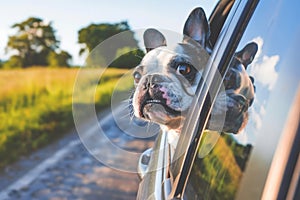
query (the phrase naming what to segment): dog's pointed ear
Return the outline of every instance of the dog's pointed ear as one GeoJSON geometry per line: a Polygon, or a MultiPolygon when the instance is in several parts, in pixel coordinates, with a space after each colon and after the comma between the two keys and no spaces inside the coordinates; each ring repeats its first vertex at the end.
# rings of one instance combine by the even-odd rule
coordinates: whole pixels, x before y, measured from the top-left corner
{"type": "Polygon", "coordinates": [[[155,48],[162,46],[166,46],[166,40],[163,34],[157,30],[150,28],[152,29],[147,29],[144,33],[143,38],[144,40],[144,44],[146,48],[147,53],[148,52],[155,48]]]}
{"type": "Polygon", "coordinates": [[[255,80],[253,76],[249,76],[250,79],[253,86],[254,92],[256,92],[256,86],[254,84],[255,80]]]}
{"type": "Polygon", "coordinates": [[[247,68],[247,67],[253,60],[258,50],[258,45],[254,42],[250,42],[252,43],[247,44],[242,50],[236,53],[236,56],[245,67],[246,70],[247,68]]]}
{"type": "Polygon", "coordinates": [[[208,23],[204,10],[200,7],[197,7],[191,12],[184,26],[183,34],[191,38],[199,43],[202,47],[206,47],[207,41],[209,37],[210,33],[210,29],[208,23]]]}

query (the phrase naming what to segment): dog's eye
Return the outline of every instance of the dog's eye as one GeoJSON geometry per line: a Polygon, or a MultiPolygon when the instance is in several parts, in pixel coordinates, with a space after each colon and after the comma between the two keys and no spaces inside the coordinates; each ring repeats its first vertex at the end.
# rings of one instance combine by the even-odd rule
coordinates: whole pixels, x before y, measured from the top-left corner
{"type": "Polygon", "coordinates": [[[191,71],[191,66],[187,64],[183,63],[182,63],[178,65],[177,68],[177,72],[183,75],[188,75],[191,71]]]}
{"type": "Polygon", "coordinates": [[[141,78],[141,74],[138,72],[134,72],[133,76],[134,78],[134,80],[137,84],[139,82],[141,78]]]}

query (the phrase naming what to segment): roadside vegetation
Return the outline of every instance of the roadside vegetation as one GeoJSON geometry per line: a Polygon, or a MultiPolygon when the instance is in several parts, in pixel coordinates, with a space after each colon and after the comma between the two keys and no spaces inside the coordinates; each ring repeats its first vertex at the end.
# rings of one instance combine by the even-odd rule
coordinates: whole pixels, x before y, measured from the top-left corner
{"type": "Polygon", "coordinates": [[[126,31],[127,35],[121,42],[111,46],[103,51],[97,51],[97,55],[93,60],[90,56],[86,57],[85,67],[75,68],[72,64],[72,56],[60,47],[61,42],[56,34],[55,23],[45,21],[39,17],[29,17],[10,26],[15,31],[8,38],[5,50],[10,56],[7,60],[0,59],[0,169],[19,158],[57,139],[74,127],[72,105],[82,109],[76,113],[86,120],[88,115],[84,109],[87,104],[95,106],[96,113],[110,105],[112,93],[116,90],[121,93],[130,91],[133,81],[129,76],[123,76],[131,68],[137,65],[144,54],[138,47],[138,43],[127,21],[123,21],[115,23],[93,23],[78,30],[77,34],[80,47],[79,55],[84,56],[89,55],[92,51],[96,51],[95,47],[108,38],[116,34],[126,31]],[[102,66],[97,60],[104,61],[107,53],[118,57],[114,61],[99,79],[99,68],[92,68],[86,66],[102,66]],[[73,89],[77,75],[79,71],[86,76],[77,85],[76,95],[73,89]]]}
{"type": "MultiPolygon", "coordinates": [[[[29,153],[43,146],[60,137],[74,127],[72,112],[72,101],[73,89],[76,77],[79,70],[83,70],[90,75],[88,78],[89,84],[85,83],[82,92],[83,97],[88,90],[96,85],[95,98],[95,108],[99,111],[111,104],[110,103],[111,95],[120,77],[129,70],[121,69],[107,69],[99,82],[99,78],[92,68],[83,69],[75,68],[44,68],[34,67],[32,68],[22,69],[0,70],[0,160],[0,169],[22,156],[29,153]]],[[[129,80],[118,89],[128,91],[132,86],[132,81],[129,80]]],[[[79,103],[83,104],[88,102],[78,102],[74,97],[74,104],[79,103]]]]}
{"type": "MultiPolygon", "coordinates": [[[[195,163],[193,166],[191,179],[190,180],[198,194],[202,194],[203,199],[214,199],[218,200],[227,199],[234,199],[236,193],[251,150],[252,146],[247,144],[246,146],[239,144],[231,135],[223,134],[218,139],[216,144],[209,154],[203,158],[199,158],[195,159],[195,163]]],[[[209,147],[214,146],[209,143],[202,143],[201,146],[207,146],[209,147]]],[[[208,131],[204,132],[204,138],[209,137],[210,132],[208,131]]]]}

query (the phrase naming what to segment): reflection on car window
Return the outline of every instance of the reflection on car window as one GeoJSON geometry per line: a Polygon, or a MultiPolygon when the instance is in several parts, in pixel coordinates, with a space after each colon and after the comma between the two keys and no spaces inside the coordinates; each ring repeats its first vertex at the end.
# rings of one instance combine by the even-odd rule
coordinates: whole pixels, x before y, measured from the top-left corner
{"type": "MultiPolygon", "coordinates": [[[[231,135],[226,134],[222,134],[218,139],[218,140],[212,151],[208,155],[203,158],[197,157],[195,160],[194,164],[189,181],[191,186],[187,186],[191,191],[185,193],[188,195],[188,199],[233,199],[234,196],[238,187],[239,181],[245,168],[246,162],[248,158],[250,152],[252,148],[252,145],[242,145],[237,142],[231,135]]],[[[210,132],[206,130],[205,135],[211,134],[210,132]]]]}
{"type": "MultiPolygon", "coordinates": [[[[247,69],[247,73],[251,76],[251,80],[255,86],[255,97],[253,103],[249,109],[247,125],[237,134],[227,133],[217,133],[207,130],[204,132],[192,170],[185,193],[186,199],[234,199],[240,183],[243,173],[247,166],[247,160],[251,154],[251,150],[255,147],[255,141],[258,131],[262,125],[266,107],[268,103],[268,97],[275,87],[276,82],[279,75],[280,63],[280,54],[284,52],[273,51],[281,48],[274,48],[277,44],[273,43],[267,46],[265,44],[266,38],[271,37],[274,33],[257,32],[266,29],[262,23],[260,29],[258,24],[252,20],[249,25],[242,39],[238,49],[242,49],[246,44],[253,43],[257,44],[257,52],[251,63],[247,69]]],[[[254,13],[254,17],[257,17],[254,13]]]]}
{"type": "Polygon", "coordinates": [[[270,56],[262,54],[263,39],[260,36],[251,40],[258,45],[258,52],[251,65],[248,70],[254,80],[256,87],[256,95],[253,104],[249,110],[249,117],[247,126],[238,134],[222,133],[217,133],[207,130],[204,134],[198,151],[198,155],[195,160],[189,181],[189,185],[186,194],[189,199],[233,199],[236,193],[251,150],[255,144],[255,134],[262,124],[262,119],[265,113],[265,107],[267,103],[268,95],[273,88],[276,82],[278,74],[275,68],[280,58],[278,55],[274,55],[270,56]],[[267,73],[271,75],[267,78],[263,75],[267,73]]]}

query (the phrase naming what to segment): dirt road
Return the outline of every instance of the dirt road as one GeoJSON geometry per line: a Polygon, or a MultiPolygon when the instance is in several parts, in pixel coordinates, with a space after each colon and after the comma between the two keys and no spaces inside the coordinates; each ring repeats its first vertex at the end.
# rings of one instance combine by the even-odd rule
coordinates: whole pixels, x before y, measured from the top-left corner
{"type": "MultiPolygon", "coordinates": [[[[8,199],[37,200],[57,200],[68,199],[97,200],[101,199],[106,200],[126,200],[135,199],[139,182],[138,174],[131,172],[126,172],[114,169],[111,164],[104,163],[93,157],[85,147],[75,130],[67,135],[59,141],[29,156],[23,158],[18,162],[6,168],[0,175],[0,200],[8,199]]],[[[152,146],[154,137],[143,139],[138,139],[123,132],[116,123],[111,112],[100,118],[102,125],[106,128],[105,132],[108,140],[118,147],[127,151],[142,152],[146,149],[152,146]]],[[[118,163],[123,163],[131,169],[136,168],[136,160],[130,160],[130,157],[120,156],[118,163]]],[[[103,148],[98,148],[101,153],[114,155],[114,152],[106,152],[104,144],[103,148]]],[[[93,126],[88,125],[86,131],[93,136],[93,126]]],[[[90,141],[98,143],[100,141],[90,141]]]]}

